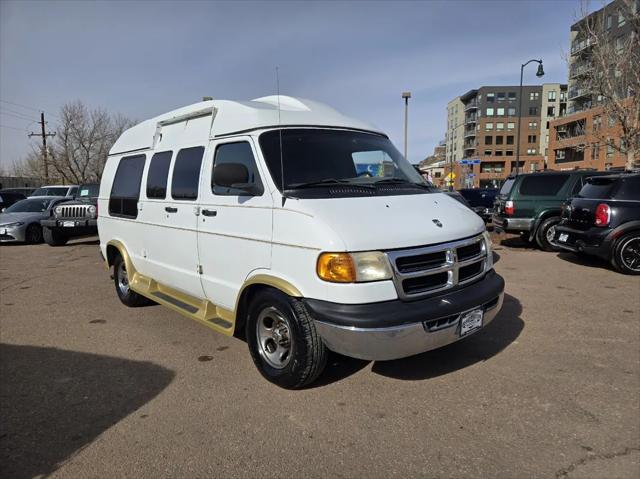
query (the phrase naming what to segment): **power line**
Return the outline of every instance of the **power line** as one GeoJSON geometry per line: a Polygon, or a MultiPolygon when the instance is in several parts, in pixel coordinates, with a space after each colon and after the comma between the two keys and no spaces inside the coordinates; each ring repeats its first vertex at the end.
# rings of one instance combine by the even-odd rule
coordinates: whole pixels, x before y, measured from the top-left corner
{"type": "Polygon", "coordinates": [[[43,146],[42,150],[45,176],[45,181],[48,181],[48,167],[47,150],[47,146],[46,141],[48,136],[54,137],[56,134],[55,132],[47,134],[45,124],[46,126],[44,110],[40,115],[41,133],[29,133],[28,137],[37,136],[42,137],[43,146]]]}
{"type": "Polygon", "coordinates": [[[40,113],[40,112],[44,112],[47,113],[55,118],[62,119],[56,115],[53,114],[45,111],[41,109],[34,108],[34,107],[21,104],[20,103],[12,102],[4,100],[0,100],[1,103],[4,103],[16,106],[30,110],[40,113]]]}
{"type": "Polygon", "coordinates": [[[18,115],[11,113],[0,111],[0,115],[4,115],[8,116],[27,121],[35,122],[39,121],[32,118],[26,117],[27,116],[18,115]]]}
{"type": "MultiPolygon", "coordinates": [[[[0,112],[3,110],[10,113],[27,117],[28,114],[25,113],[0,106],[0,112]]],[[[38,121],[39,120],[29,117],[27,118],[34,121],[38,121]]]]}
{"type": "Polygon", "coordinates": [[[19,128],[11,126],[4,125],[0,125],[0,128],[6,128],[21,131],[29,132],[29,130],[23,128],[19,128]]]}

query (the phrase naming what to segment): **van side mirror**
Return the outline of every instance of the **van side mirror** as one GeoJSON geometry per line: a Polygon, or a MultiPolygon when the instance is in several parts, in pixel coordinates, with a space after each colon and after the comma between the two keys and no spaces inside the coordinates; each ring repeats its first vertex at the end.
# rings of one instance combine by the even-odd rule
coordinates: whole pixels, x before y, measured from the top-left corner
{"type": "Polygon", "coordinates": [[[249,183],[249,173],[247,167],[240,163],[224,163],[215,166],[213,174],[213,185],[242,190],[252,195],[260,194],[259,188],[253,183],[249,183]]]}

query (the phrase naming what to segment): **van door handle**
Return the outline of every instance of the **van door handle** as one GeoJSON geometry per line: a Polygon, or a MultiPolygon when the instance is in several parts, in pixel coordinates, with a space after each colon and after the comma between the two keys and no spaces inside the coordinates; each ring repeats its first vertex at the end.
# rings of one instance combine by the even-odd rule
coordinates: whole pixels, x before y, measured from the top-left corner
{"type": "Polygon", "coordinates": [[[211,217],[215,217],[217,215],[217,211],[215,210],[202,209],[202,214],[205,216],[211,217]]]}
{"type": "Polygon", "coordinates": [[[175,213],[179,210],[175,207],[165,207],[165,211],[169,213],[175,213]]]}

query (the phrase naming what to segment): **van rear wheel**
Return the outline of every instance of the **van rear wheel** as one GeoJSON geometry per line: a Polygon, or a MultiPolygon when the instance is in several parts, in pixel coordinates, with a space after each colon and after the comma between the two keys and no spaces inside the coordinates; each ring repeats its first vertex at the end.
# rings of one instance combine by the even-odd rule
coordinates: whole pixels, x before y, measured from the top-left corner
{"type": "Polygon", "coordinates": [[[152,301],[132,290],[129,284],[129,277],[126,268],[126,263],[120,254],[114,259],[114,281],[117,294],[122,303],[129,307],[138,307],[150,304],[152,304],[152,301]]]}
{"type": "Polygon", "coordinates": [[[261,292],[254,298],[250,306],[246,327],[246,336],[250,352],[255,365],[263,376],[272,383],[287,389],[299,389],[311,383],[323,372],[327,358],[327,350],[316,330],[314,322],[303,302],[274,289],[270,289],[261,292]]]}

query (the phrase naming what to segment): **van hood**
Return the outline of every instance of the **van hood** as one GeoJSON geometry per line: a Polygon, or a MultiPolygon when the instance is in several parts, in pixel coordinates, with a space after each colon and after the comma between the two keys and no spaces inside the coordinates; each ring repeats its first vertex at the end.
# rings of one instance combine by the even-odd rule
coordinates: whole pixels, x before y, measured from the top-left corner
{"type": "Polygon", "coordinates": [[[352,198],[311,199],[291,200],[287,203],[287,208],[312,216],[338,235],[349,251],[383,250],[421,246],[451,241],[479,234],[484,231],[485,227],[483,220],[469,208],[442,193],[352,198]]]}

